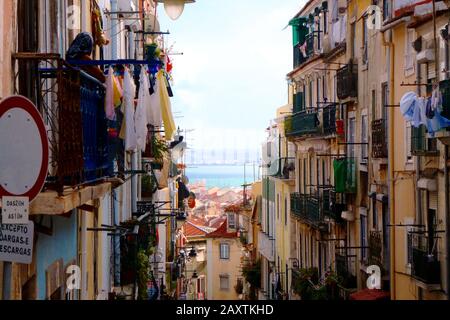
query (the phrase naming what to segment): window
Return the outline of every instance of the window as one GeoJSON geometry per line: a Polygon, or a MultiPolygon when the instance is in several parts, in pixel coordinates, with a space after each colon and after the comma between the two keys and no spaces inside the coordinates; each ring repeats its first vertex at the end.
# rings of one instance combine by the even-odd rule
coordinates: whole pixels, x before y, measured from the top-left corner
{"type": "Polygon", "coordinates": [[[414,30],[408,28],[406,32],[405,54],[405,74],[406,76],[410,75],[415,72],[414,71],[414,51],[412,45],[412,44],[414,40],[414,30]]]}
{"type": "Polygon", "coordinates": [[[368,33],[367,22],[368,16],[366,16],[363,18],[363,22],[362,39],[363,43],[362,62],[363,64],[367,64],[368,60],[368,33]]]}
{"type": "Polygon", "coordinates": [[[228,228],[231,229],[235,229],[236,227],[236,217],[234,213],[228,213],[228,228]]]}
{"type": "Polygon", "coordinates": [[[411,143],[412,131],[412,127],[411,122],[407,121],[406,123],[405,138],[406,158],[406,162],[412,162],[412,152],[411,143]]]}
{"type": "Polygon", "coordinates": [[[229,275],[221,275],[219,276],[220,280],[220,290],[229,290],[229,282],[230,278],[229,275]]]}
{"type": "Polygon", "coordinates": [[[372,94],[371,103],[372,101],[371,108],[371,112],[372,120],[373,120],[377,119],[376,110],[376,90],[372,90],[372,94]]]}
{"type": "Polygon", "coordinates": [[[287,198],[285,195],[284,208],[285,209],[284,212],[285,226],[287,226],[288,216],[288,203],[287,198]]]}
{"type": "Polygon", "coordinates": [[[390,18],[391,14],[391,10],[390,1],[392,0],[383,0],[383,20],[388,20],[390,18]]]}
{"type": "MultiPolygon", "coordinates": [[[[361,142],[364,143],[368,143],[368,117],[367,115],[363,115],[362,117],[361,128],[361,142]]],[[[364,144],[362,144],[361,147],[361,161],[365,163],[367,162],[368,158],[368,145],[364,144]]]]}
{"type": "Polygon", "coordinates": [[[379,229],[378,228],[378,224],[377,207],[377,202],[376,195],[373,195],[372,200],[372,228],[375,230],[379,229]]]}
{"type": "Polygon", "coordinates": [[[280,195],[278,192],[277,197],[277,219],[280,220],[280,195]]]}
{"type": "Polygon", "coordinates": [[[314,104],[313,101],[313,81],[311,80],[309,84],[309,104],[308,108],[312,108],[314,104]]]}
{"type": "Polygon", "coordinates": [[[356,39],[356,23],[352,22],[354,23],[351,23],[351,39],[353,39],[351,51],[351,57],[352,59],[355,58],[356,54],[356,46],[357,48],[356,39]]]}
{"type": "Polygon", "coordinates": [[[321,83],[320,85],[321,79],[322,78],[317,78],[316,85],[316,101],[317,105],[316,106],[319,110],[320,106],[319,102],[321,102],[320,99],[320,89],[321,83]]]}
{"type": "Polygon", "coordinates": [[[348,143],[350,143],[347,148],[348,148],[348,154],[350,158],[354,158],[355,156],[355,145],[351,143],[355,143],[355,136],[356,120],[355,118],[351,118],[349,119],[348,132],[348,143]]]}
{"type": "MultiPolygon", "coordinates": [[[[389,105],[389,89],[387,83],[383,83],[382,86],[382,110],[382,119],[387,120],[387,106],[389,105]]],[[[385,122],[387,125],[387,121],[385,122]]]]}
{"type": "Polygon", "coordinates": [[[361,259],[362,261],[366,261],[367,256],[367,252],[365,248],[363,247],[366,247],[368,243],[367,238],[367,216],[362,214],[360,216],[360,227],[361,247],[361,259]]]}
{"type": "Polygon", "coordinates": [[[230,247],[228,243],[221,243],[220,246],[220,259],[225,260],[229,260],[230,258],[230,247]]]}
{"type": "Polygon", "coordinates": [[[327,90],[326,85],[326,76],[324,76],[326,75],[322,76],[322,96],[324,103],[327,99],[327,95],[326,90],[327,90]]]}

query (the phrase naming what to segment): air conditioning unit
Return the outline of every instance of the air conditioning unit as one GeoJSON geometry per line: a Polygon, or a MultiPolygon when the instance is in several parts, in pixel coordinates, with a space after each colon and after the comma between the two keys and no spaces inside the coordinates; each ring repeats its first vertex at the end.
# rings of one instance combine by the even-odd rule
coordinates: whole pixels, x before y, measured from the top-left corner
{"type": "Polygon", "coordinates": [[[435,60],[435,58],[434,49],[426,49],[424,50],[423,50],[417,54],[417,62],[422,64],[423,63],[427,63],[436,61],[435,60]]]}
{"type": "Polygon", "coordinates": [[[355,220],[355,216],[353,212],[351,211],[343,211],[341,216],[342,218],[343,219],[347,221],[351,221],[350,222],[355,220]]]}
{"type": "Polygon", "coordinates": [[[425,63],[434,62],[435,60],[435,53],[433,40],[425,40],[423,44],[422,50],[417,54],[417,62],[420,63],[425,63]]]}

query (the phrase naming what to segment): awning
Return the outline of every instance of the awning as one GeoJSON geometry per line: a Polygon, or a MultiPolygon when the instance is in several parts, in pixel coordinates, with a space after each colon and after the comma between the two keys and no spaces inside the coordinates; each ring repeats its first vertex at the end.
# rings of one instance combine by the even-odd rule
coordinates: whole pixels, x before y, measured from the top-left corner
{"type": "Polygon", "coordinates": [[[390,293],[386,291],[374,289],[364,289],[350,295],[350,300],[379,300],[377,301],[384,300],[390,300],[390,293]]]}
{"type": "Polygon", "coordinates": [[[420,189],[424,189],[430,191],[437,191],[437,183],[435,179],[422,178],[418,180],[418,182],[417,187],[420,189]]]}

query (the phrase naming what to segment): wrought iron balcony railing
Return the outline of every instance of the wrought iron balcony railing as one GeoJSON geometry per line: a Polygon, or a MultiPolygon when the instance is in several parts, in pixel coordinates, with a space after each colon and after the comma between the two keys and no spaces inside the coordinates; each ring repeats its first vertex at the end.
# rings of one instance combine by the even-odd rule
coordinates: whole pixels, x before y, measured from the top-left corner
{"type": "Polygon", "coordinates": [[[293,49],[294,53],[293,55],[294,57],[294,61],[293,66],[294,64],[294,69],[298,67],[307,61],[307,57],[304,56],[300,48],[301,47],[300,45],[296,45],[293,49]]]}
{"type": "Polygon", "coordinates": [[[306,135],[316,134],[319,133],[319,126],[318,113],[313,111],[314,112],[308,112],[300,112],[295,114],[291,116],[286,117],[285,128],[286,132],[286,136],[296,137],[300,137],[306,135]]]}
{"type": "Polygon", "coordinates": [[[384,119],[380,119],[372,121],[372,158],[387,158],[388,154],[387,147],[387,141],[386,120],[384,119]]]}
{"type": "Polygon", "coordinates": [[[412,276],[418,280],[428,284],[441,284],[441,268],[438,256],[438,242],[439,238],[435,238],[431,239],[424,234],[410,232],[408,235],[408,253],[409,261],[411,264],[412,276]]]}
{"type": "Polygon", "coordinates": [[[345,99],[351,97],[357,97],[358,93],[358,80],[357,67],[350,63],[341,68],[337,72],[337,95],[339,99],[345,99]]]}
{"type": "Polygon", "coordinates": [[[346,210],[346,205],[344,199],[343,201],[344,195],[342,194],[337,194],[334,189],[326,189],[322,191],[323,211],[323,215],[333,220],[338,223],[341,223],[345,221],[342,217],[342,212],[346,210]]]}
{"type": "Polygon", "coordinates": [[[311,33],[306,36],[306,53],[308,57],[308,58],[313,56],[315,52],[315,44],[314,46],[315,38],[315,34],[313,33],[311,33]]]}
{"type": "Polygon", "coordinates": [[[411,130],[411,153],[416,156],[439,156],[439,151],[437,148],[437,142],[436,138],[431,138],[427,137],[426,127],[422,125],[418,128],[412,127],[411,130]]]}
{"type": "Polygon", "coordinates": [[[381,231],[371,231],[369,234],[369,250],[368,254],[369,254],[368,258],[370,266],[371,265],[377,265],[381,267],[382,265],[382,254],[383,240],[381,231]]]}
{"type": "Polygon", "coordinates": [[[335,134],[336,132],[336,110],[337,104],[331,104],[326,106],[325,106],[322,111],[322,121],[323,133],[324,135],[328,135],[335,134]]]}
{"type": "Polygon", "coordinates": [[[104,108],[105,88],[103,84],[94,78],[83,72],[70,66],[56,54],[20,53],[13,55],[13,59],[17,61],[18,69],[16,71],[17,85],[14,92],[27,96],[34,102],[41,113],[48,128],[50,152],[49,174],[47,180],[47,187],[54,187],[61,194],[65,186],[74,186],[93,182],[113,175],[113,161],[116,157],[118,141],[115,136],[107,134],[113,129],[117,130],[116,123],[108,121],[105,116],[104,108]],[[31,73],[24,73],[23,70],[29,70],[31,73]],[[33,73],[33,77],[28,76],[33,73]]]}
{"type": "Polygon", "coordinates": [[[314,195],[294,193],[295,194],[291,194],[291,210],[294,216],[298,218],[304,222],[312,226],[316,227],[320,227],[323,221],[323,217],[321,207],[321,203],[318,196],[314,195]]]}

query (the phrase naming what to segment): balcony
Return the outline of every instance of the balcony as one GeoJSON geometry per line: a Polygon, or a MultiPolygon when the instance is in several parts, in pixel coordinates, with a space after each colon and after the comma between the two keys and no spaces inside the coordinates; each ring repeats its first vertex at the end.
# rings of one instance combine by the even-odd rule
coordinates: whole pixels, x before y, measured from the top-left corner
{"type": "Polygon", "coordinates": [[[337,71],[337,95],[339,99],[356,98],[358,94],[358,80],[357,67],[351,63],[341,68],[337,71]]]}
{"type": "Polygon", "coordinates": [[[320,227],[323,221],[320,207],[320,203],[319,199],[316,195],[312,195],[295,193],[291,195],[291,210],[294,216],[306,223],[314,227],[320,227]]]}
{"type": "Polygon", "coordinates": [[[315,40],[315,36],[314,33],[311,33],[306,36],[306,54],[308,58],[312,57],[315,53],[315,48],[314,44],[315,40]]]}
{"type": "Polygon", "coordinates": [[[295,180],[295,158],[291,157],[283,157],[278,160],[278,171],[273,175],[272,176],[280,179],[287,180],[295,180]]]}
{"type": "Polygon", "coordinates": [[[387,145],[386,119],[381,119],[372,121],[372,158],[387,158],[388,154],[387,145]]]}
{"type": "Polygon", "coordinates": [[[323,134],[327,136],[330,135],[336,134],[337,129],[336,124],[336,110],[337,104],[332,104],[325,106],[322,111],[322,124],[323,134]]]}
{"type": "Polygon", "coordinates": [[[301,47],[300,45],[296,45],[293,49],[294,65],[294,69],[295,69],[307,61],[307,57],[304,56],[300,48],[301,47]]]}
{"type": "Polygon", "coordinates": [[[419,156],[439,156],[439,151],[437,148],[437,142],[436,138],[428,138],[427,133],[425,126],[422,125],[418,128],[412,127],[411,140],[411,151],[412,155],[419,156]]]}
{"type": "Polygon", "coordinates": [[[346,210],[346,205],[343,200],[344,194],[337,194],[333,188],[328,190],[323,190],[322,196],[323,206],[323,213],[324,217],[329,217],[327,218],[332,219],[337,223],[342,223],[346,221],[342,217],[342,212],[346,210]]]}
{"type": "Polygon", "coordinates": [[[307,135],[313,135],[319,133],[319,127],[318,112],[309,112],[303,111],[305,112],[300,112],[286,118],[285,124],[286,136],[291,137],[301,137],[307,135]]]}
{"type": "Polygon", "coordinates": [[[371,231],[369,235],[369,254],[368,259],[369,265],[376,265],[381,267],[382,265],[382,250],[383,240],[382,235],[380,231],[371,231]]]}
{"type": "Polygon", "coordinates": [[[408,254],[411,265],[412,276],[416,279],[428,285],[441,285],[441,268],[437,250],[438,238],[433,238],[431,244],[429,238],[423,234],[409,232],[408,235],[408,254]]]}
{"type": "Polygon", "coordinates": [[[15,93],[27,95],[34,102],[41,113],[48,128],[50,151],[49,173],[47,179],[47,187],[55,190],[62,194],[65,186],[73,187],[100,181],[113,175],[113,162],[116,156],[116,147],[117,139],[108,134],[108,130],[117,130],[117,124],[106,119],[104,111],[105,88],[103,84],[87,74],[68,65],[58,55],[52,54],[18,53],[12,57],[18,61],[18,85],[15,89],[15,93]],[[19,71],[25,69],[32,70],[36,76],[30,76],[19,71]]]}

